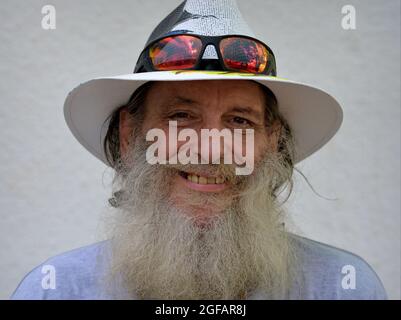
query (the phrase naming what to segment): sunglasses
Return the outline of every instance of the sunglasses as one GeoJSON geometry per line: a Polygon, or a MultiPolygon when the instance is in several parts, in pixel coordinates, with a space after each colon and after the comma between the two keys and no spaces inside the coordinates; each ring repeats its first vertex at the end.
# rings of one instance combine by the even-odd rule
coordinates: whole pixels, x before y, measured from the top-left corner
{"type": "Polygon", "coordinates": [[[268,46],[260,41],[250,37],[242,36],[205,36],[181,34],[166,37],[153,42],[145,48],[138,60],[134,73],[151,71],[192,70],[222,70],[276,76],[276,66],[274,54],[268,46]],[[209,45],[213,45],[216,50],[219,59],[202,59],[205,51],[209,45]]]}

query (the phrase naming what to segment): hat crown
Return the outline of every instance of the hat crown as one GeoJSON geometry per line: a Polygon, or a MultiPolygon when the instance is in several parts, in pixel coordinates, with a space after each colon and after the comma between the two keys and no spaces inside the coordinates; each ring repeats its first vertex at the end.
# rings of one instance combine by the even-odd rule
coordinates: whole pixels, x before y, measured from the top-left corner
{"type": "Polygon", "coordinates": [[[234,35],[241,35],[253,37],[255,36],[253,32],[243,18],[241,13],[235,0],[185,0],[165,18],[164,18],[154,30],[148,39],[145,48],[154,41],[164,37],[176,34],[194,34],[210,36],[234,35]]]}

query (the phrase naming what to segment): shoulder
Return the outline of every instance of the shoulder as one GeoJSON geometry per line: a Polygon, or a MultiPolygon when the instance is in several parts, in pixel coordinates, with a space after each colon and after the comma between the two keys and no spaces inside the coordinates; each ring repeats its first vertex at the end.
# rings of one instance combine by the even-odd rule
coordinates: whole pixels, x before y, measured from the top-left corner
{"type": "Polygon", "coordinates": [[[387,295],[381,281],[376,273],[370,265],[362,258],[355,254],[345,250],[299,236],[293,235],[294,244],[297,252],[301,269],[298,287],[297,294],[306,299],[387,299],[387,295]]]}
{"type": "Polygon", "coordinates": [[[75,299],[96,298],[98,281],[99,276],[102,271],[101,259],[107,248],[107,242],[104,241],[72,250],[55,256],[50,258],[29,272],[22,280],[12,295],[10,299],[75,299]]]}

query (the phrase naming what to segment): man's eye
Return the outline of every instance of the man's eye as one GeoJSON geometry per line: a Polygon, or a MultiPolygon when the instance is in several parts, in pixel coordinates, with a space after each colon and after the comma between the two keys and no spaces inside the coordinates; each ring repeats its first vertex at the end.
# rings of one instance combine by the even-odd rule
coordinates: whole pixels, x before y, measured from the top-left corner
{"type": "Polygon", "coordinates": [[[191,118],[190,114],[189,114],[186,112],[177,112],[169,116],[169,118],[174,119],[189,119],[191,118]]]}
{"type": "Polygon", "coordinates": [[[234,117],[232,120],[233,123],[237,125],[246,126],[252,126],[253,124],[253,122],[244,118],[240,117],[234,117]]]}

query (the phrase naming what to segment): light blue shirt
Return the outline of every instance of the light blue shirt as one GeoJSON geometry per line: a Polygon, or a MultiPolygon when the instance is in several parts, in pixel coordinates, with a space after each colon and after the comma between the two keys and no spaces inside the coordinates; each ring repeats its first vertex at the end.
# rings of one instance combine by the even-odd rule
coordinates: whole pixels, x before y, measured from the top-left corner
{"type": "MultiPolygon", "coordinates": [[[[298,275],[302,285],[294,285],[288,295],[288,299],[388,299],[385,290],[379,278],[370,265],[361,258],[349,252],[316,241],[293,235],[298,254],[302,257],[298,275]]],[[[10,299],[128,299],[128,296],[121,286],[116,285],[113,289],[106,291],[102,285],[109,258],[108,241],[103,241],[58,255],[49,259],[28,273],[21,282],[10,299]]],[[[255,290],[247,299],[268,299],[262,294],[255,290]]]]}

